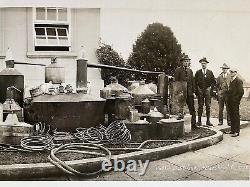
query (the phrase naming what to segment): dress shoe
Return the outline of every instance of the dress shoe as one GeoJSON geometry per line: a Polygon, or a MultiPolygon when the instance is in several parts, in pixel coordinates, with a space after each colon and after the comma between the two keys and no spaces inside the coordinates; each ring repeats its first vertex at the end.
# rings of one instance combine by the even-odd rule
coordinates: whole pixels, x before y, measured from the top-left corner
{"type": "Polygon", "coordinates": [[[219,126],[223,125],[223,122],[221,121],[220,120],[218,124],[219,126]]]}
{"type": "Polygon", "coordinates": [[[210,121],[207,121],[206,124],[206,126],[213,126],[213,123],[212,125],[210,121]]]}
{"type": "Polygon", "coordinates": [[[202,125],[201,121],[198,121],[196,124],[196,126],[201,126],[202,125]]]}
{"type": "Polygon", "coordinates": [[[230,131],[228,132],[223,132],[226,134],[234,134],[234,132],[230,131]]]}
{"type": "Polygon", "coordinates": [[[231,137],[235,137],[239,136],[239,133],[235,133],[231,135],[231,137]]]}

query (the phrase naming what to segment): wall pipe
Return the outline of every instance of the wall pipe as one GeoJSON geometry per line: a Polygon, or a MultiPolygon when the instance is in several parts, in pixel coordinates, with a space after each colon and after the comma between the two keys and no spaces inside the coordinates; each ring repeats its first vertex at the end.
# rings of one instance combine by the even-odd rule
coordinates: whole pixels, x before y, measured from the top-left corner
{"type": "Polygon", "coordinates": [[[147,71],[139,70],[127,68],[114,66],[101,64],[95,64],[87,63],[87,67],[96,68],[107,69],[111,69],[120,70],[134,72],[142,73],[151,74],[161,74],[165,72],[161,72],[147,71]]]}

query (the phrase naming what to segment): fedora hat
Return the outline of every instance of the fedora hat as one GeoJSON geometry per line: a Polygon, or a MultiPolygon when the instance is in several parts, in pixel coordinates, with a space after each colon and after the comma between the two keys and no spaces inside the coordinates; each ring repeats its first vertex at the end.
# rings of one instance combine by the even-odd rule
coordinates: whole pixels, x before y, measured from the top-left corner
{"type": "Polygon", "coordinates": [[[225,63],[219,68],[226,69],[230,69],[230,67],[225,63]]]}
{"type": "Polygon", "coordinates": [[[182,55],[182,56],[180,60],[181,61],[188,60],[192,60],[187,56],[189,55],[184,55],[186,54],[182,55]]]}
{"type": "Polygon", "coordinates": [[[204,62],[209,63],[205,57],[199,60],[200,63],[204,62]]]}

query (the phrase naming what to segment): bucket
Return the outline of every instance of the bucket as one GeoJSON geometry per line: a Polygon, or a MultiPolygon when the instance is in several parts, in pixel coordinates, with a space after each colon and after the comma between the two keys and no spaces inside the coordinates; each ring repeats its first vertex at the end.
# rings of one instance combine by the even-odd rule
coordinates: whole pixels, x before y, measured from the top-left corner
{"type": "Polygon", "coordinates": [[[175,118],[172,118],[168,119],[164,119],[160,120],[158,124],[159,128],[160,135],[162,139],[176,139],[182,137],[183,137],[184,133],[184,120],[176,120],[175,118]]]}

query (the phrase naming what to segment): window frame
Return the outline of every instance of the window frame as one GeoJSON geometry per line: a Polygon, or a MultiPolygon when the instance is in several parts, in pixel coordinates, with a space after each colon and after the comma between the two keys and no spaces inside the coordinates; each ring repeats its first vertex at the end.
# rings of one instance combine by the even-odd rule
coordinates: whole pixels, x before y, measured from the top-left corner
{"type": "MultiPolygon", "coordinates": [[[[33,51],[41,51],[34,48],[39,47],[54,47],[52,46],[59,47],[68,47],[68,50],[66,51],[71,51],[72,45],[72,41],[71,43],[72,38],[71,31],[71,10],[70,8],[60,7],[33,7],[32,10],[33,15],[32,22],[32,32],[33,36],[32,37],[33,51]],[[55,25],[68,27],[68,29],[66,29],[67,38],[68,40],[68,44],[66,45],[60,45],[59,41],[59,37],[56,29],[57,45],[50,45],[48,41],[48,37],[46,33],[47,32],[45,28],[45,31],[46,45],[37,45],[36,37],[37,37],[36,33],[35,28],[38,28],[34,25],[36,25],[40,24],[47,25],[46,28],[48,27],[49,29],[50,25],[55,25]],[[45,10],[45,20],[37,20],[36,17],[36,9],[39,8],[44,8],[45,10]],[[58,10],[63,8],[67,10],[67,19],[66,21],[58,20],[58,10]],[[47,10],[50,9],[56,9],[56,20],[47,20],[47,10]]],[[[54,28],[60,28],[55,26],[54,26],[51,28],[56,27],[54,28]]],[[[55,50],[55,52],[57,51],[59,50],[55,50]]],[[[60,37],[62,37],[61,35],[60,37]]]]}

